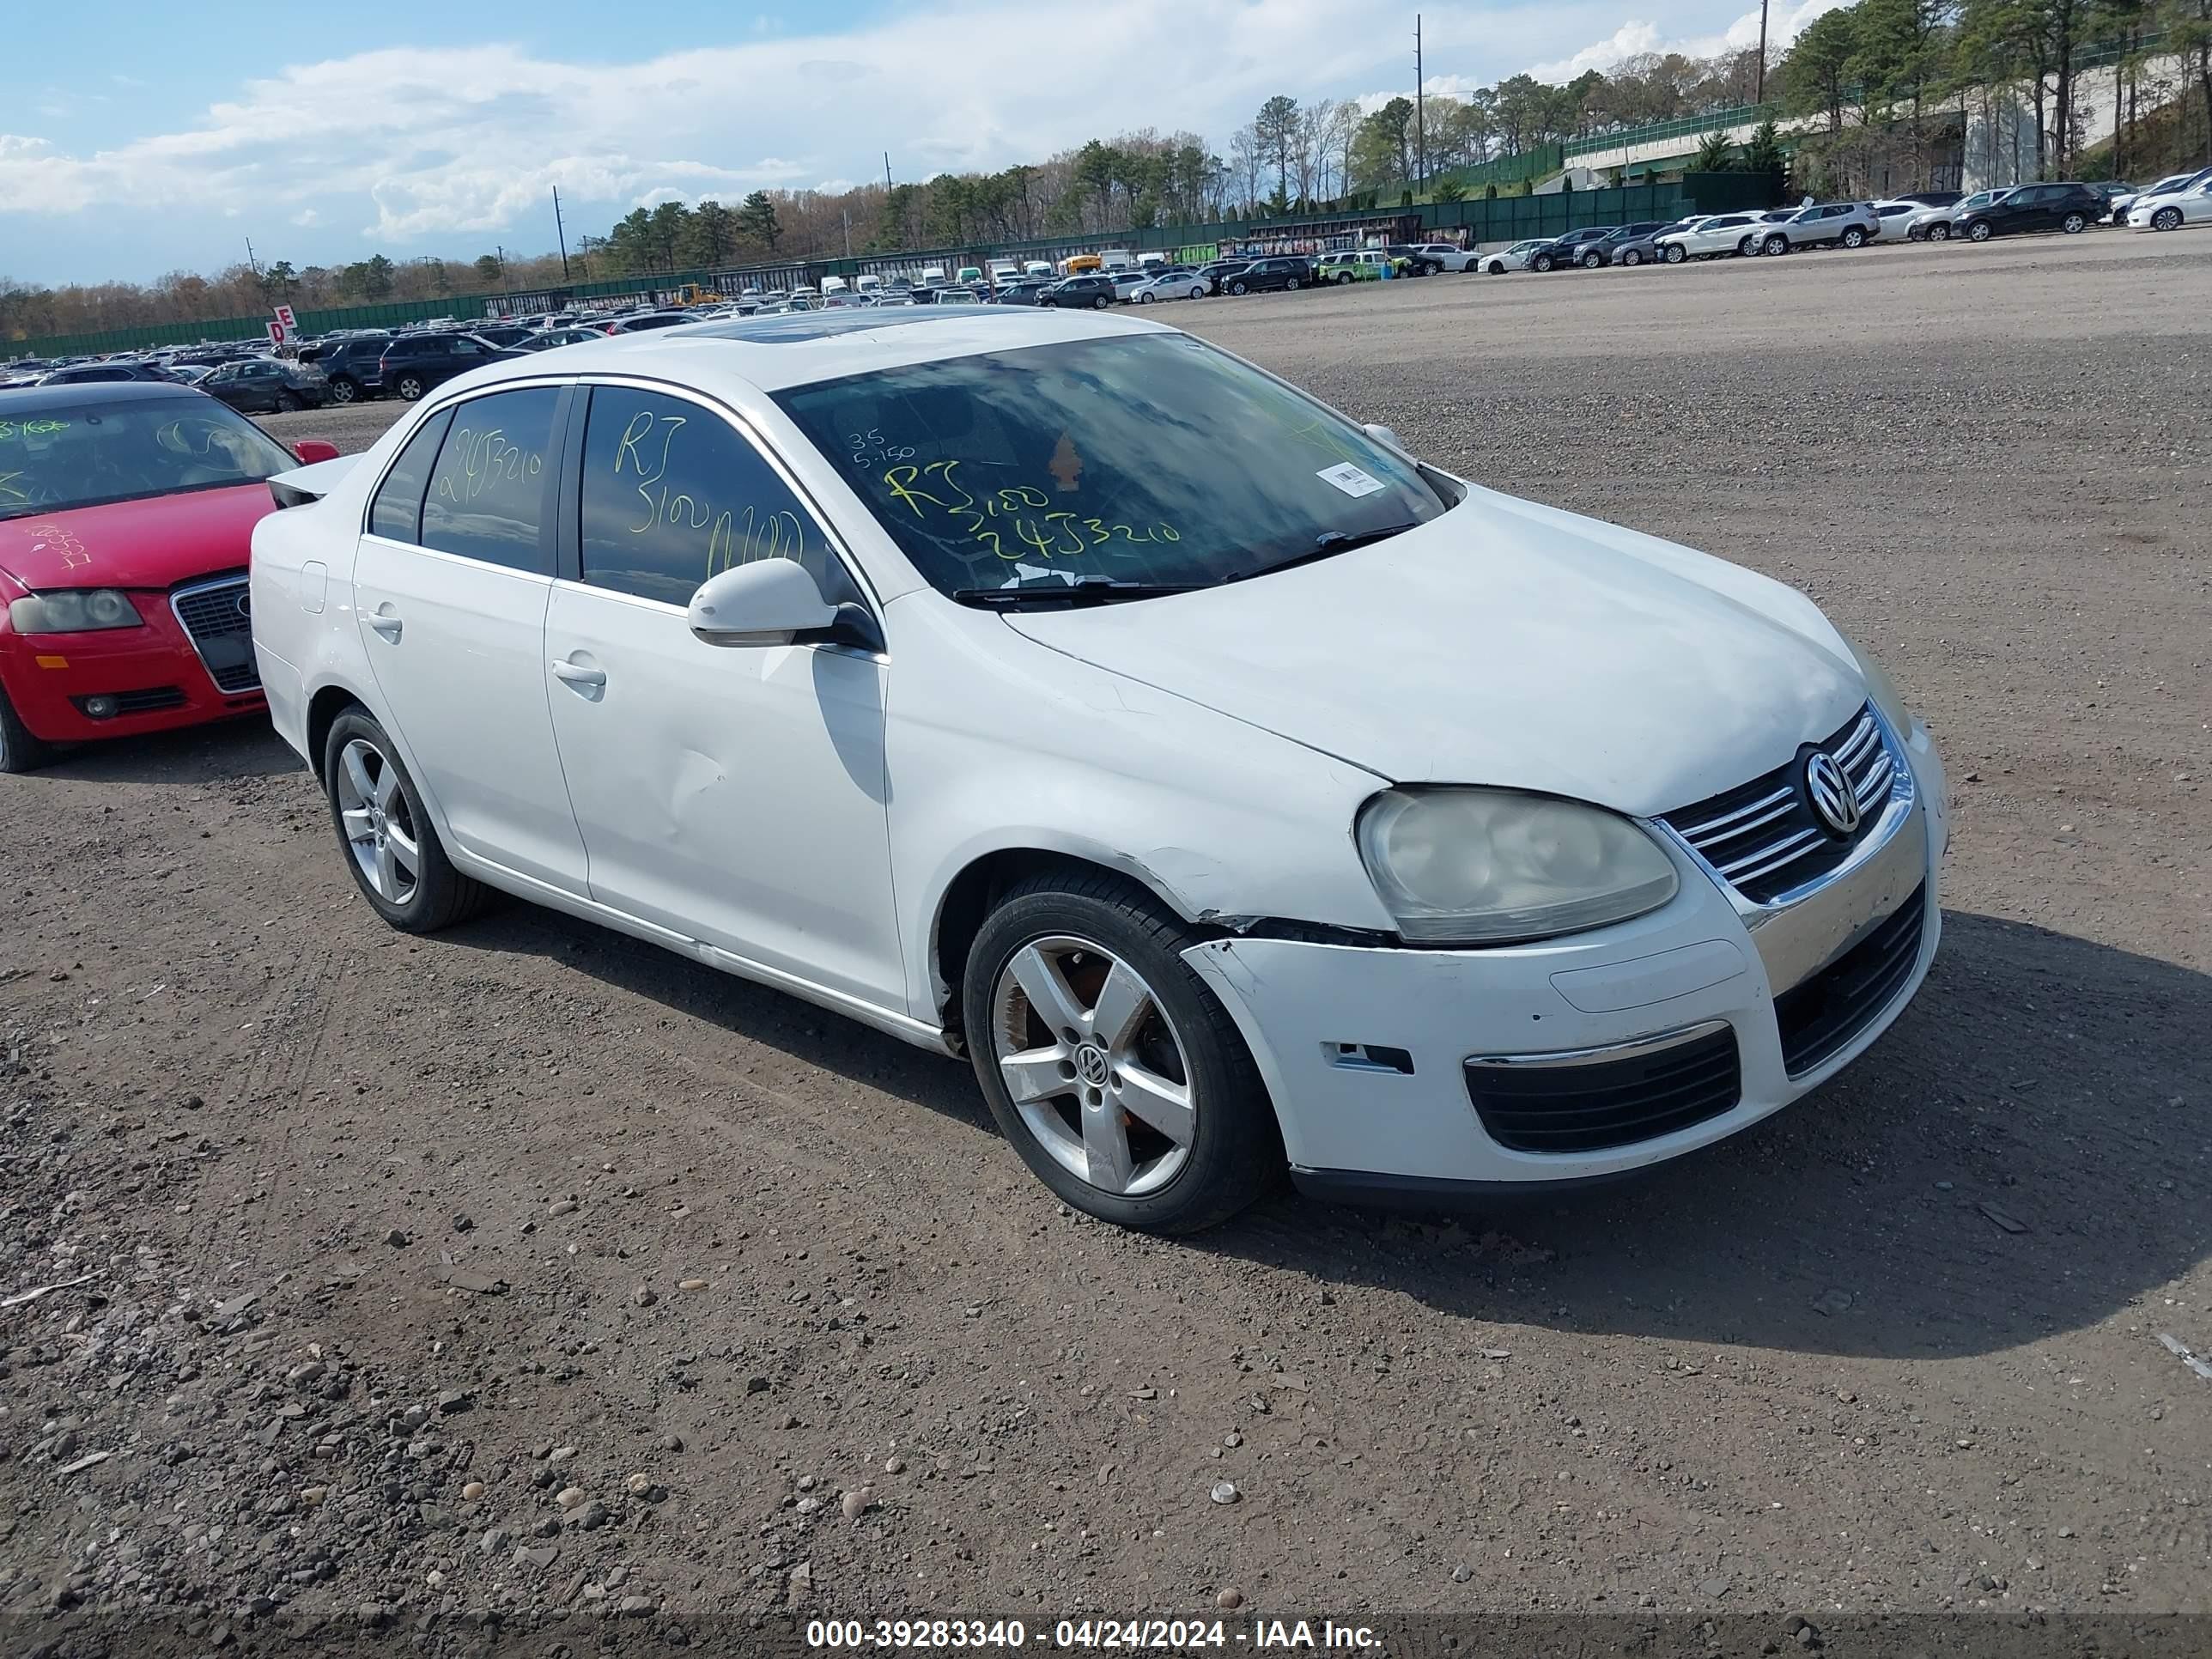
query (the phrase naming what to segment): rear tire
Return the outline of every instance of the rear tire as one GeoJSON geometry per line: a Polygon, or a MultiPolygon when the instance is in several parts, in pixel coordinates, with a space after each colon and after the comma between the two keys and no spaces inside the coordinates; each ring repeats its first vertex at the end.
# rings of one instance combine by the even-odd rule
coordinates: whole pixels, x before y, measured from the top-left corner
{"type": "MultiPolygon", "coordinates": [[[[1035,1175],[1069,1205],[1121,1226],[1166,1234],[1189,1233],[1218,1224],[1263,1195],[1285,1166],[1280,1136],[1265,1086],[1232,1019],[1181,954],[1199,938],[1141,887],[1105,872],[1069,871],[1042,874],[1015,885],[986,920],[969,951],[963,981],[962,1014],[979,1085],[998,1126],[1035,1175]],[[1121,1086],[1125,1054],[1152,1074],[1182,1085],[1189,1103],[1183,1140],[1148,1129],[1146,1118],[1115,1109],[1104,1090],[1121,1086]],[[1085,1079],[1082,1058],[1107,979],[1124,972],[1145,996],[1131,1000],[1145,1041],[1124,1052],[1101,1025],[1096,1048],[1111,1054],[1112,1083],[1093,1091],[1085,1079]],[[1102,1109],[1127,1170],[1154,1157],[1177,1160],[1158,1188],[1128,1194],[1094,1182],[1062,1162],[1093,1145],[1085,1130],[1102,1109]],[[1010,1091],[1002,1053],[1028,1053],[1041,1037],[1075,1055],[1060,1072],[1066,1093],[1036,1095],[1018,1105],[1010,1091]],[[1048,981],[1068,993],[1065,1005],[1082,1024],[1051,1019],[1018,981],[1014,963],[1042,945],[1021,979],[1034,979],[1039,960],[1050,964],[1048,981]],[[1066,1045],[1062,1028],[1077,1030],[1078,1044],[1066,1045]]],[[[1048,1073],[1036,1086],[1052,1091],[1063,1086],[1048,1073]]]]}
{"type": "Polygon", "coordinates": [[[411,402],[419,400],[425,393],[428,388],[423,380],[416,374],[403,374],[397,382],[395,389],[403,401],[411,402]]]}
{"type": "Polygon", "coordinates": [[[1298,291],[1303,286],[1302,279],[1293,276],[1286,279],[1285,285],[1285,291],[1298,291]]]}
{"type": "Polygon", "coordinates": [[[2081,234],[2086,230],[2088,222],[2084,215],[2077,211],[2069,213],[2062,221],[2062,233],[2070,235],[2081,234]]]}
{"type": "Polygon", "coordinates": [[[389,925],[404,933],[430,933],[471,919],[486,908],[493,891],[454,868],[386,732],[358,705],[338,715],[325,738],[322,762],[325,787],[343,859],[363,896],[389,925]],[[385,847],[388,837],[396,853],[403,840],[412,842],[415,860],[410,882],[401,883],[396,872],[392,892],[381,892],[362,860],[385,847]],[[371,830],[358,819],[348,822],[372,800],[380,802],[374,850],[356,852],[371,830]],[[352,790],[358,801],[347,793],[354,777],[364,778],[368,787],[352,790]],[[358,774],[349,769],[349,751],[362,763],[358,774]]]}
{"type": "Polygon", "coordinates": [[[1109,300],[1103,295],[1100,295],[1094,297],[1093,303],[1093,308],[1097,309],[1108,308],[1110,303],[1109,300]]]}
{"type": "Polygon", "coordinates": [[[53,745],[31,733],[22,722],[3,688],[0,686],[0,774],[20,775],[34,771],[49,763],[58,752],[53,745]]]}
{"type": "Polygon", "coordinates": [[[1855,226],[1845,228],[1840,239],[1841,244],[1844,248],[1855,250],[1865,246],[1867,239],[1864,231],[1855,226]]]}

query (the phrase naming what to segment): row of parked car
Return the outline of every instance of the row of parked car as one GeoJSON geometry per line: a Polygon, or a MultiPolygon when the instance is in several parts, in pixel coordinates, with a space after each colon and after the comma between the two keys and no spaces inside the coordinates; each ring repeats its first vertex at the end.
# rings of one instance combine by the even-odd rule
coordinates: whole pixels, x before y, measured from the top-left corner
{"type": "Polygon", "coordinates": [[[1984,241],[2001,235],[2042,232],[2075,234],[2100,222],[2163,231],[2212,221],[2212,167],[2175,175],[2141,189],[2119,183],[2042,182],[1972,192],[1934,190],[1878,201],[1811,202],[1774,210],[1689,216],[1674,221],[1582,227],[1555,238],[1531,238],[1501,252],[1478,256],[1478,268],[1491,274],[1683,263],[1689,260],[1778,255],[1821,246],[1859,248],[1875,241],[1984,241]]]}

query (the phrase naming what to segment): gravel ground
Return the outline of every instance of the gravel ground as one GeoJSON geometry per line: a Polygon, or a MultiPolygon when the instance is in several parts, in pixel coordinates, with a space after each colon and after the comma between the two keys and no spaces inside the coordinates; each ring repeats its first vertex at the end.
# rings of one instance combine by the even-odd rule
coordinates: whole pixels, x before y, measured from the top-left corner
{"type": "MultiPolygon", "coordinates": [[[[0,1650],[56,1651],[398,1627],[433,1648],[472,1620],[577,1616],[661,1641],[772,1636],[809,1615],[1461,1612],[1732,1615],[1754,1652],[1856,1613],[2212,1613],[2212,1389],[2159,1340],[2212,1352],[2212,237],[2100,235],[1994,246],[1880,250],[1653,271],[1442,279],[1164,311],[1498,487],[1705,546],[1802,586],[1883,656],[1943,742],[1958,802],[1943,952],[1915,1007],[1851,1073],[1750,1133],[1638,1183],[1457,1218],[1375,1215],[1279,1198],[1213,1236],[1171,1244],[1121,1234],[1064,1212],[994,1137],[963,1068],[592,927],[520,907],[431,941],[385,931],[355,896],[307,777],[253,724],[81,755],[0,788],[9,923],[0,948],[0,1650]]],[[[395,412],[382,404],[271,423],[361,447],[395,412]]]]}

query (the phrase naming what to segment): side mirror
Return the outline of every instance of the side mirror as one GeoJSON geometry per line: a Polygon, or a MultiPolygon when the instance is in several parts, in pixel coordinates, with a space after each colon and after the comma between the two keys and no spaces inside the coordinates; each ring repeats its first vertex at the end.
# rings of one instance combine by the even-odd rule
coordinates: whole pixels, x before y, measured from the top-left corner
{"type": "Polygon", "coordinates": [[[340,452],[334,443],[323,440],[304,439],[293,445],[294,455],[304,465],[317,464],[339,459],[340,452]]]}
{"type": "Polygon", "coordinates": [[[1411,453],[1389,426],[1370,422],[1364,424],[1364,430],[1371,437],[1400,453],[1411,459],[1411,453]]]}
{"type": "Polygon", "coordinates": [[[795,561],[771,556],[718,572],[696,590],[687,610],[687,623],[696,636],[707,644],[726,647],[765,647],[791,643],[796,635],[825,630],[837,623],[838,611],[823,595],[812,574],[795,561]]]}

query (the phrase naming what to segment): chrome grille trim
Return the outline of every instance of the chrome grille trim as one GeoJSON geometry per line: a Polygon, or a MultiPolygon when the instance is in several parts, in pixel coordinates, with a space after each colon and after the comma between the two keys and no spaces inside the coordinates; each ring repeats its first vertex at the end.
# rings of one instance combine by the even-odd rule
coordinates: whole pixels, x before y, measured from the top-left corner
{"type": "Polygon", "coordinates": [[[1888,833],[1887,804],[1913,793],[1896,740],[1869,702],[1844,727],[1818,744],[1838,763],[1862,815],[1862,824],[1850,836],[1835,836],[1814,817],[1802,791],[1801,762],[1805,751],[1773,770],[1701,802],[1662,815],[1658,821],[1719,881],[1752,906],[1766,907],[1792,902],[1853,861],[1856,850],[1871,837],[1888,833]]]}
{"type": "Polygon", "coordinates": [[[250,578],[241,573],[188,584],[172,590],[169,598],[171,611],[191,642],[214,685],[224,695],[236,696],[259,689],[258,665],[250,645],[251,619],[235,603],[250,593],[250,578]],[[210,642],[230,640],[240,635],[249,639],[242,660],[228,662],[219,668],[209,657],[210,642]]]}

